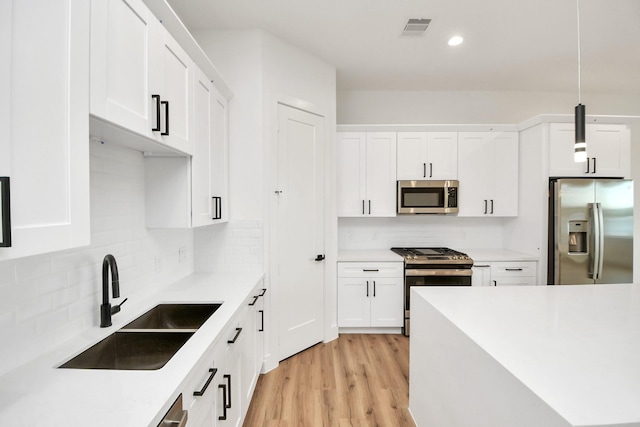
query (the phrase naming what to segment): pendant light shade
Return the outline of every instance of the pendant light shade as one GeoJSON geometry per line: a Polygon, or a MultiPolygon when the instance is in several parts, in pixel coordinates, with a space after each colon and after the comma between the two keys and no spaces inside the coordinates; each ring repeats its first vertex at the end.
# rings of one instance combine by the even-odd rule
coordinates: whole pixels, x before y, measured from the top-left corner
{"type": "Polygon", "coordinates": [[[575,108],[575,132],[574,155],[574,162],[585,162],[587,158],[586,147],[586,137],[585,114],[585,106],[582,104],[578,104],[575,108]]]}
{"type": "Polygon", "coordinates": [[[574,155],[574,162],[585,162],[587,159],[586,131],[585,124],[585,107],[581,102],[581,56],[580,33],[580,21],[579,0],[576,0],[577,18],[578,61],[578,104],[575,108],[575,132],[574,155]]]}

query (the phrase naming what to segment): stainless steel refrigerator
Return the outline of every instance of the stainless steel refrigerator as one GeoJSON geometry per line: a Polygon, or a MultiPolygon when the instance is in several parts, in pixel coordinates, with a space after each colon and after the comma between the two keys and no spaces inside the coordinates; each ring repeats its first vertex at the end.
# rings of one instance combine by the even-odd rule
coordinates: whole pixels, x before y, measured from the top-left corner
{"type": "Polygon", "coordinates": [[[564,285],[569,284],[617,283],[631,283],[633,279],[633,181],[618,179],[550,179],[549,205],[548,284],[564,285]]]}

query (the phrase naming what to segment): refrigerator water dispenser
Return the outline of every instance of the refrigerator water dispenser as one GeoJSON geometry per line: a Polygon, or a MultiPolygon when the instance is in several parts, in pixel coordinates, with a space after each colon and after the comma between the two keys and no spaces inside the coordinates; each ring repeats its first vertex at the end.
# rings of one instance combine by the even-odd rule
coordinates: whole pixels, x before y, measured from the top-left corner
{"type": "Polygon", "coordinates": [[[569,239],[568,250],[569,253],[580,254],[587,254],[588,225],[588,221],[584,220],[573,220],[569,222],[569,231],[568,235],[569,239]]]}

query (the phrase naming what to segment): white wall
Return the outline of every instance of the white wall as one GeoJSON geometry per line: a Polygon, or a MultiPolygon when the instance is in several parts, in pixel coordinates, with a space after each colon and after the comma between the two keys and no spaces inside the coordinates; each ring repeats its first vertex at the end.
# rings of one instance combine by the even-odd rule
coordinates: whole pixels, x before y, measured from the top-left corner
{"type": "MultiPolygon", "coordinates": [[[[50,350],[65,340],[73,338],[86,329],[99,325],[99,306],[101,302],[101,277],[103,256],[111,252],[116,258],[119,270],[121,298],[154,286],[163,286],[185,276],[193,271],[192,251],[193,239],[191,230],[146,230],[144,220],[144,163],[142,154],[119,146],[91,142],[91,187],[91,245],[84,248],[0,262],[0,341],[2,345],[0,352],[0,375],[50,350]],[[181,246],[187,248],[187,261],[178,263],[178,250],[181,246]]],[[[121,310],[127,311],[126,303],[121,310]]]]}

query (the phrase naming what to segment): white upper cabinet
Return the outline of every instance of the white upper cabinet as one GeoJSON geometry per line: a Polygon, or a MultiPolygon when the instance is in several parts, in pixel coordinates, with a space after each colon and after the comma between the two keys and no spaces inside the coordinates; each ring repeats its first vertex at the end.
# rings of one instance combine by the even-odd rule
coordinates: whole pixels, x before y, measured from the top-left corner
{"type": "Polygon", "coordinates": [[[2,1],[0,20],[3,32],[9,27],[11,37],[0,42],[3,64],[0,68],[2,78],[0,99],[2,112],[9,106],[10,114],[2,117],[3,131],[0,143],[0,176],[10,176],[11,192],[12,247],[0,248],[0,261],[8,259],[56,251],[88,245],[90,240],[89,179],[89,40],[90,7],[88,2],[65,0],[38,1],[34,0],[2,1]]]}
{"type": "Polygon", "coordinates": [[[190,69],[190,61],[188,56],[141,0],[104,0],[91,2],[91,93],[90,112],[94,116],[140,135],[157,141],[180,152],[191,154],[189,135],[190,69]]]}
{"type": "Polygon", "coordinates": [[[575,136],[573,123],[550,123],[549,130],[550,156],[549,160],[550,170],[549,175],[555,177],[630,177],[630,134],[629,129],[626,125],[612,124],[586,124],[587,151],[588,161],[578,163],[574,162],[574,148],[575,136]]]}
{"type": "Polygon", "coordinates": [[[191,90],[193,103],[189,133],[192,135],[193,157],[162,156],[146,156],[145,161],[146,213],[146,226],[153,228],[186,228],[203,226],[228,221],[228,169],[227,102],[202,71],[192,63],[191,69],[194,74],[190,80],[194,83],[191,90]]]}
{"type": "Polygon", "coordinates": [[[396,132],[344,132],[338,134],[338,216],[347,217],[374,216],[381,217],[396,216],[396,132]]]}
{"type": "Polygon", "coordinates": [[[398,132],[397,137],[397,180],[454,180],[458,179],[457,162],[458,151],[457,132],[398,132]]]}
{"type": "Polygon", "coordinates": [[[518,136],[517,132],[459,132],[458,166],[460,186],[459,191],[459,216],[517,216],[518,212],[518,136]]]}

